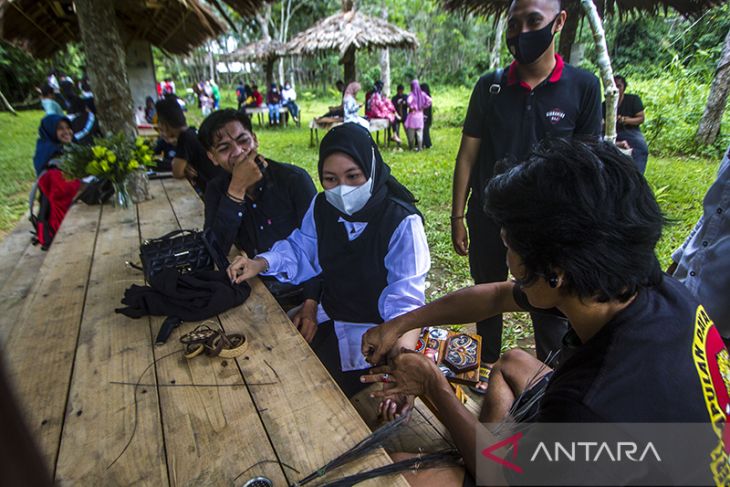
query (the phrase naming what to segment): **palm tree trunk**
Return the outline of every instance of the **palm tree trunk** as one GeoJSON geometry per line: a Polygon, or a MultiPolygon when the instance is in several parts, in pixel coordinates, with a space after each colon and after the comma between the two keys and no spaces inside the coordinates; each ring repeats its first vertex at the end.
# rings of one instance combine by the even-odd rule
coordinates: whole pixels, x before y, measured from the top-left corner
{"type": "Polygon", "coordinates": [[[697,143],[709,145],[714,143],[718,135],[730,88],[730,29],[726,36],[715,76],[711,84],[706,106],[697,131],[696,138],[697,143]]]}
{"type": "Polygon", "coordinates": [[[104,131],[123,132],[133,137],[136,133],[132,99],[125,62],[125,54],[117,24],[117,20],[113,2],[101,2],[94,0],[75,0],[75,5],[90,78],[95,97],[99,121],[104,131]]]}

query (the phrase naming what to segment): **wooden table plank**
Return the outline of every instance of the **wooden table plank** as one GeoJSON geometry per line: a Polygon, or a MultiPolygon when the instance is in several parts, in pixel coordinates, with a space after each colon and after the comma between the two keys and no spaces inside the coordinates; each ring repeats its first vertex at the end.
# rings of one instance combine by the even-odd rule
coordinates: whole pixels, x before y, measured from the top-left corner
{"type": "Polygon", "coordinates": [[[18,317],[33,286],[37,281],[43,263],[47,255],[46,251],[34,246],[28,242],[24,250],[20,255],[13,253],[14,267],[6,266],[4,271],[8,274],[2,274],[2,285],[0,285],[0,326],[0,347],[3,347],[9,337],[17,326],[23,326],[18,317]]]}
{"type": "MultiPolygon", "coordinates": [[[[134,387],[114,385],[110,381],[137,382],[142,372],[153,360],[148,318],[132,321],[113,311],[119,304],[124,291],[130,284],[143,284],[144,280],[138,271],[127,268],[124,261],[136,261],[140,242],[136,208],[118,209],[106,204],[103,208],[80,333],[56,473],[56,482],[72,485],[139,485],[160,486],[168,483],[158,397],[156,387],[139,387],[136,392],[134,387]],[[118,457],[131,437],[131,442],[123,455],[118,457]]],[[[156,378],[153,370],[142,377],[144,383],[154,383],[156,378]]]]}
{"type": "Polygon", "coordinates": [[[10,379],[15,386],[21,408],[26,414],[26,421],[49,467],[49,471],[53,471],[56,461],[73,361],[86,291],[88,274],[92,259],[100,206],[76,205],[69,211],[61,233],[57,236],[45,260],[42,272],[37,275],[37,281],[24,303],[19,319],[21,326],[17,326],[7,340],[5,350],[10,379]]]}
{"type": "MultiPolygon", "coordinates": [[[[28,247],[33,248],[30,231],[32,230],[32,226],[28,219],[28,213],[26,213],[16,225],[10,233],[5,236],[0,244],[0,288],[2,288],[9,279],[10,275],[17,266],[22,255],[26,253],[28,247]]],[[[37,248],[38,253],[42,252],[38,246],[37,248]]]]}
{"type": "MultiPolygon", "coordinates": [[[[258,279],[251,279],[252,295],[241,308],[230,310],[219,317],[227,333],[245,333],[250,341],[247,356],[237,360],[262,417],[267,432],[281,461],[296,468],[301,474],[285,471],[289,482],[299,480],[353,446],[371,432],[268,291],[258,279]],[[266,383],[260,387],[252,384],[266,383]]],[[[199,199],[184,196],[189,189],[165,181],[165,186],[180,224],[185,228],[202,227],[203,204],[199,199]]],[[[374,453],[337,471],[333,478],[388,464],[391,458],[380,448],[374,453]]],[[[372,480],[371,485],[408,485],[401,476],[372,480]]]]}
{"type": "MultiPolygon", "coordinates": [[[[266,439],[266,432],[234,361],[201,356],[189,361],[179,354],[161,358],[182,348],[178,336],[191,330],[197,323],[184,323],[170,338],[165,345],[154,349],[155,356],[159,361],[156,366],[159,385],[214,384],[221,387],[159,387],[171,485],[232,485],[239,474],[260,461],[266,462],[252,467],[235,484],[242,484],[244,479],[260,475],[268,477],[277,485],[284,485],[285,479],[273,449],[266,439]]],[[[155,198],[139,206],[142,239],[154,238],[179,227],[159,180],[150,184],[155,198]]],[[[198,200],[191,187],[185,181],[167,181],[165,185],[183,192],[186,196],[182,200],[198,200]]],[[[151,319],[152,330],[155,335],[163,318],[151,319]]],[[[202,227],[201,215],[198,215],[197,226],[202,227]]]]}

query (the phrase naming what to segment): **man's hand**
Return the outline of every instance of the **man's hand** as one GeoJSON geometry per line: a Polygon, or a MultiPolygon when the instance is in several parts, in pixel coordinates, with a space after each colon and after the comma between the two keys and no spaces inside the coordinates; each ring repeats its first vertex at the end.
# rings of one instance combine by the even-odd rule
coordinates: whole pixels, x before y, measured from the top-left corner
{"type": "Polygon", "coordinates": [[[369,374],[361,376],[361,381],[366,383],[384,382],[393,386],[371,394],[372,397],[388,399],[397,399],[401,396],[427,396],[442,381],[446,381],[445,377],[432,360],[419,353],[405,349],[393,359],[392,364],[371,369],[369,374]]]}
{"type": "Polygon", "coordinates": [[[306,299],[299,310],[292,319],[293,324],[299,331],[307,342],[310,344],[318,329],[316,316],[318,303],[312,299],[306,299]]]}
{"type": "Polygon", "coordinates": [[[188,162],[185,166],[184,171],[185,177],[189,179],[193,179],[197,178],[198,174],[195,168],[188,162]]]}
{"type": "Polygon", "coordinates": [[[396,344],[401,335],[398,330],[394,320],[381,324],[368,330],[362,337],[361,351],[366,360],[373,365],[380,365],[396,344]]]}
{"type": "Polygon", "coordinates": [[[258,155],[255,150],[251,150],[247,155],[242,153],[236,158],[231,160],[232,176],[228,189],[229,193],[236,197],[243,198],[247,190],[253,186],[261,180],[263,175],[256,161],[258,155]]]}
{"type": "Polygon", "coordinates": [[[456,218],[451,220],[451,227],[452,243],[455,250],[458,255],[464,256],[468,255],[468,247],[469,247],[467,230],[463,218],[456,218]]]}
{"type": "Polygon", "coordinates": [[[269,266],[265,259],[259,258],[249,259],[245,254],[237,257],[229,266],[227,270],[227,274],[232,283],[238,284],[264,271],[269,266]]]}

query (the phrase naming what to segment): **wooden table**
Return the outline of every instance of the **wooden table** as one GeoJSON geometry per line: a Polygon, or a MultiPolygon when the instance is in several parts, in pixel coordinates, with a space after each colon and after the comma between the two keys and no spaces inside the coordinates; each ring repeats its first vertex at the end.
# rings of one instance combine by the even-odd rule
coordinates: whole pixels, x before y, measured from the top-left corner
{"type": "MultiPolygon", "coordinates": [[[[11,257],[0,260],[2,296],[0,300],[0,338],[12,383],[29,427],[58,484],[66,485],[243,485],[247,479],[263,474],[282,487],[309,474],[368,435],[370,431],[261,282],[254,279],[251,297],[242,305],[214,319],[227,333],[244,332],[249,338],[249,348],[241,358],[230,360],[201,356],[189,361],[182,356],[179,337],[197,324],[185,322],[162,347],[152,346],[163,317],[133,320],[113,312],[128,285],[143,283],[141,274],[125,266],[125,260],[136,261],[140,241],[179,228],[203,227],[203,205],[185,181],[166,180],[149,182],[154,199],[126,209],[78,204],[71,209],[47,255],[35,247],[23,247],[19,234],[11,234],[4,243],[11,257]],[[33,259],[41,265],[38,273],[26,272],[33,259]]],[[[382,449],[327,476],[333,479],[391,462],[382,449]]],[[[369,485],[406,485],[401,476],[372,480],[369,485]]]]}

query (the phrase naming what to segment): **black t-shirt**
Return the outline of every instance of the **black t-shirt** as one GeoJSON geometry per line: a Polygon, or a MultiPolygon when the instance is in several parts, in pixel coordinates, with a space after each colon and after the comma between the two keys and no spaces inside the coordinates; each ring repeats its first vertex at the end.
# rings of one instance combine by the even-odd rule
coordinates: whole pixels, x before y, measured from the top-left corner
{"type": "Polygon", "coordinates": [[[407,117],[408,112],[407,99],[407,95],[403,94],[396,94],[391,100],[397,112],[400,116],[403,122],[407,117]]]}
{"type": "Polygon", "coordinates": [[[194,184],[201,193],[204,193],[208,182],[220,175],[225,174],[225,171],[211,162],[208,157],[205,149],[200,141],[194,128],[188,128],[179,135],[177,145],[175,157],[185,160],[189,164],[197,171],[198,175],[194,184]]]}
{"type": "MultiPolygon", "coordinates": [[[[624,98],[618,106],[616,115],[630,117],[635,117],[638,113],[643,111],[644,107],[640,97],[638,95],[630,94],[624,94],[624,98]]],[[[639,131],[640,127],[636,125],[624,125],[617,122],[617,131],[626,130],[634,130],[639,131]]],[[[602,115],[605,120],[605,100],[602,104],[602,115]]]]}
{"type": "MultiPolygon", "coordinates": [[[[671,277],[664,276],[661,285],[641,290],[633,302],[620,312],[595,335],[582,345],[572,328],[564,341],[564,348],[572,348],[572,354],[556,368],[543,393],[535,423],[715,423],[721,426],[727,421],[730,404],[728,397],[728,383],[730,379],[730,357],[719,334],[703,308],[683,285],[671,277]]],[[[693,451],[686,453],[698,456],[696,464],[716,468],[727,463],[728,457],[720,447],[712,458],[709,451],[693,451]]],[[[514,297],[520,307],[532,311],[542,311],[531,306],[523,292],[515,288],[514,297]]],[[[721,429],[715,431],[713,449],[721,440],[721,429]]],[[[526,452],[534,452],[534,445],[519,445],[526,452]]],[[[550,468],[543,464],[536,468],[550,468]]],[[[554,314],[558,310],[547,310],[554,314]]]]}
{"type": "Polygon", "coordinates": [[[269,250],[274,243],[289,236],[294,229],[298,228],[314,197],[317,193],[312,179],[303,168],[267,159],[268,166],[264,171],[264,177],[257,187],[257,196],[255,200],[245,197],[243,203],[238,203],[225,196],[232,177],[226,172],[209,183],[205,195],[205,228],[212,228],[218,242],[225,251],[229,250],[234,243],[251,257],[269,250]]]}
{"type": "Polygon", "coordinates": [[[465,135],[481,139],[478,160],[471,174],[472,201],[478,203],[485,185],[493,175],[495,162],[507,157],[523,160],[535,145],[546,137],[562,137],[581,136],[597,138],[601,132],[600,89],[598,78],[587,71],[565,64],[560,56],[556,54],[556,65],[551,75],[532,90],[517,78],[516,62],[503,72],[501,80],[495,80],[495,73],[486,74],[479,79],[472,93],[463,129],[465,135]],[[499,94],[490,94],[490,88],[494,84],[500,84],[499,94]]]}

